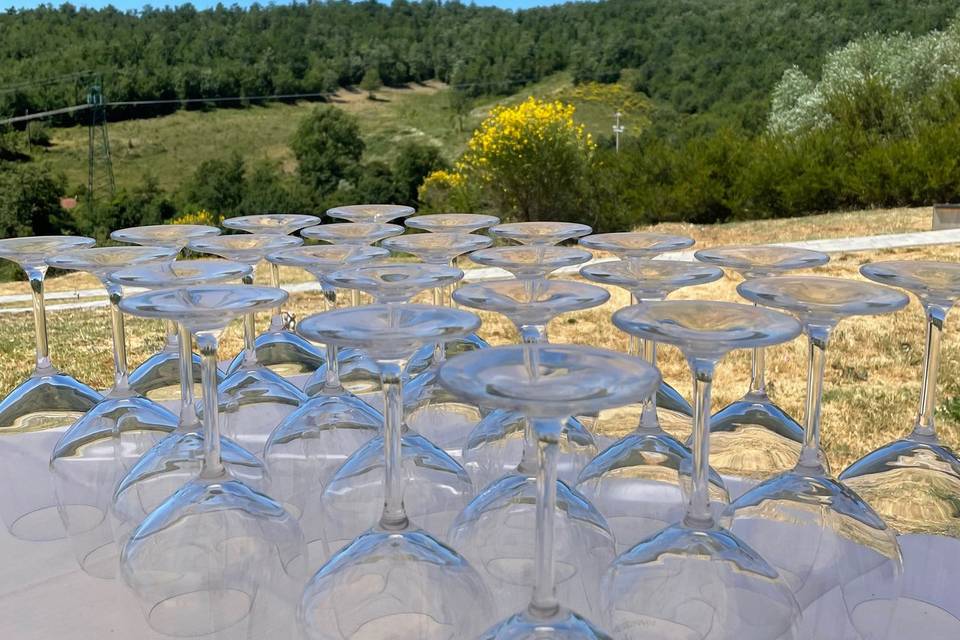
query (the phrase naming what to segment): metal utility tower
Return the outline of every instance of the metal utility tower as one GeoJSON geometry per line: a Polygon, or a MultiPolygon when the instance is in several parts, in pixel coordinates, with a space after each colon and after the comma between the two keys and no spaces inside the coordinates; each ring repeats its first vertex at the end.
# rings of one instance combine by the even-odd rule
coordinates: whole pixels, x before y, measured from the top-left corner
{"type": "Polygon", "coordinates": [[[115,185],[110,147],[107,129],[105,102],[100,81],[98,78],[89,88],[87,94],[87,103],[90,113],[88,136],[88,180],[86,198],[89,211],[95,210],[96,203],[105,192],[111,199],[115,192],[115,185]]]}
{"type": "Polygon", "coordinates": [[[619,152],[620,146],[620,135],[624,133],[625,127],[620,124],[620,121],[622,114],[619,110],[614,114],[616,119],[615,123],[612,128],[615,136],[615,148],[616,152],[619,152]]]}

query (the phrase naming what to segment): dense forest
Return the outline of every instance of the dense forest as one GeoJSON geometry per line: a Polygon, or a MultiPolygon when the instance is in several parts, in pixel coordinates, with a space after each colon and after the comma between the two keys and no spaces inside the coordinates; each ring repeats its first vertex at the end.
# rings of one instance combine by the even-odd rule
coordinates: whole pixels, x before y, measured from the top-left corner
{"type": "Polygon", "coordinates": [[[453,2],[395,0],[391,3],[337,1],[243,8],[235,6],[199,11],[190,5],[133,12],[81,9],[68,4],[0,14],[0,117],[57,109],[82,102],[93,74],[101,74],[108,100],[121,103],[162,101],[158,104],[121,104],[110,108],[111,119],[161,114],[184,106],[178,101],[289,94],[321,94],[342,86],[358,84],[373,72],[387,85],[437,78],[469,95],[504,94],[559,70],[569,69],[577,80],[616,81],[624,68],[635,69],[634,87],[680,114],[710,114],[710,119],[758,130],[765,121],[770,91],[791,64],[808,73],[816,72],[826,53],[863,34],[875,31],[919,34],[943,27],[958,9],[953,0],[811,0],[780,2],[765,0],[625,0],[568,4],[514,12],[453,2]]]}

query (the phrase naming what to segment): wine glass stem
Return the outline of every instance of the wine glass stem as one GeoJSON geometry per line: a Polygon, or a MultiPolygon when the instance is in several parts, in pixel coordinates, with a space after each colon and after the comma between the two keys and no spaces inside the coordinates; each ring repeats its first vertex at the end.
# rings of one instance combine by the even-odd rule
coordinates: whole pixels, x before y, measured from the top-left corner
{"type": "Polygon", "coordinates": [[[218,341],[216,335],[207,332],[197,333],[197,341],[202,361],[201,376],[202,387],[204,439],[204,460],[200,476],[204,478],[211,478],[219,476],[225,472],[221,457],[219,411],[217,385],[217,359],[218,341]]]}
{"type": "Polygon", "coordinates": [[[165,330],[165,342],[163,350],[166,351],[176,351],[178,348],[178,326],[176,322],[171,320],[164,320],[165,330]]]}
{"type": "MultiPolygon", "coordinates": [[[[642,354],[642,339],[635,335],[630,334],[628,340],[628,354],[636,356],[642,354]]],[[[630,295],[630,305],[632,306],[638,304],[637,296],[631,290],[630,295]]]]}
{"type": "MultiPolygon", "coordinates": [[[[244,349],[245,353],[244,360],[244,366],[249,368],[257,366],[257,360],[255,342],[255,334],[256,330],[255,323],[255,314],[249,313],[244,316],[244,349]]],[[[242,277],[242,282],[247,285],[253,285],[254,281],[252,273],[242,277]]]]}
{"type": "Polygon", "coordinates": [[[179,426],[195,425],[197,419],[193,391],[194,380],[193,376],[192,345],[191,335],[184,325],[178,324],[179,365],[181,389],[181,407],[179,419],[179,426]]]}
{"type": "MultiPolygon", "coordinates": [[[[435,365],[441,364],[445,359],[445,344],[442,340],[434,344],[433,361],[435,365]]],[[[444,286],[433,288],[433,303],[437,306],[446,306],[444,291],[444,286]]]]}
{"type": "Polygon", "coordinates": [[[127,354],[126,350],[124,317],[119,305],[122,300],[122,287],[108,282],[104,284],[107,289],[110,305],[114,363],[115,367],[115,380],[110,395],[128,395],[129,387],[127,354]]]}
{"type": "Polygon", "coordinates": [[[402,452],[401,432],[403,417],[402,361],[385,361],[380,363],[381,385],[384,391],[385,412],[384,417],[385,491],[384,509],[380,521],[381,528],[393,530],[403,529],[409,524],[403,501],[402,452]]]}
{"type": "Polygon", "coordinates": [[[765,348],[761,347],[757,347],[752,350],[751,363],[751,375],[749,395],[763,396],[766,394],[765,385],[765,348]]]}
{"type": "Polygon", "coordinates": [[[536,536],[535,579],[533,594],[529,609],[532,614],[539,617],[549,617],[557,612],[559,605],[556,595],[555,582],[554,549],[554,524],[556,508],[557,486],[557,454],[559,433],[562,426],[562,419],[527,419],[533,422],[537,435],[539,447],[539,468],[537,473],[536,536]]]}
{"type": "Polygon", "coordinates": [[[808,336],[808,370],[804,424],[804,441],[797,466],[815,473],[823,473],[825,458],[820,451],[822,392],[826,358],[826,348],[828,343],[830,328],[820,325],[808,325],[806,328],[808,336]]]}
{"type": "MultiPolygon", "coordinates": [[[[269,330],[273,332],[282,330],[284,323],[282,313],[282,306],[278,305],[273,311],[271,318],[269,330]]],[[[280,283],[279,266],[275,263],[270,262],[271,276],[271,286],[277,289],[280,289],[280,283]]]]}
{"type": "Polygon", "coordinates": [[[710,509],[709,492],[709,453],[710,449],[709,428],[712,383],[716,361],[710,359],[691,357],[689,361],[693,376],[693,393],[694,397],[692,442],[693,446],[693,487],[690,500],[684,521],[687,526],[698,528],[709,528],[713,526],[714,520],[710,509]]]}
{"type": "Polygon", "coordinates": [[[926,438],[935,438],[935,432],[936,387],[941,354],[940,344],[944,324],[948,309],[929,303],[925,306],[926,321],[926,334],[923,373],[919,408],[913,433],[913,437],[926,438]]]}
{"type": "Polygon", "coordinates": [[[44,295],[44,279],[47,269],[46,265],[39,267],[29,267],[25,269],[28,277],[31,290],[33,306],[36,344],[36,361],[34,375],[42,375],[54,373],[55,371],[49,357],[49,350],[44,295]]]}
{"type": "MultiPolygon", "coordinates": [[[[324,383],[325,388],[332,389],[339,389],[341,386],[339,368],[339,346],[328,342],[326,345],[326,359],[327,363],[326,376],[324,383]]],[[[324,283],[321,278],[320,284],[324,299],[325,311],[331,311],[336,309],[336,289],[324,283]]]]}
{"type": "Polygon", "coordinates": [[[353,307],[357,307],[361,306],[361,298],[360,291],[354,288],[351,292],[351,304],[353,307]]]}
{"type": "MultiPolygon", "coordinates": [[[[657,412],[657,391],[655,390],[643,402],[638,430],[646,432],[659,432],[661,429],[657,412]]],[[[656,342],[652,340],[647,339],[641,341],[643,349],[643,357],[645,361],[656,367],[656,342]]]]}

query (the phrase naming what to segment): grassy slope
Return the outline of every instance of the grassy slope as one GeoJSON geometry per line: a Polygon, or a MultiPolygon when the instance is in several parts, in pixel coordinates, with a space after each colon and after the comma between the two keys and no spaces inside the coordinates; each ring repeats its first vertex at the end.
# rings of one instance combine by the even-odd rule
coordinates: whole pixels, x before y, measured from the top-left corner
{"type": "MultiPolygon", "coordinates": [[[[237,153],[251,161],[266,159],[280,163],[287,172],[295,170],[295,161],[288,145],[300,119],[315,107],[313,103],[302,102],[295,104],[272,104],[241,109],[223,109],[208,111],[181,111],[162,117],[113,123],[109,128],[115,175],[119,186],[135,185],[148,172],[156,176],[165,189],[172,190],[202,161],[237,153]]],[[[447,90],[440,82],[376,91],[377,100],[369,100],[365,92],[342,90],[332,98],[332,103],[357,116],[367,147],[366,159],[391,160],[397,143],[406,140],[418,140],[437,144],[451,160],[462,152],[470,132],[497,103],[514,104],[529,95],[562,99],[576,104],[578,117],[594,135],[609,135],[614,110],[626,110],[625,124],[629,128],[643,124],[643,98],[623,89],[573,89],[566,74],[558,74],[508,97],[476,101],[460,131],[450,106],[447,90]]],[[[52,130],[52,146],[36,156],[38,160],[49,162],[55,169],[66,174],[71,188],[86,181],[87,131],[83,126],[52,130]]]]}

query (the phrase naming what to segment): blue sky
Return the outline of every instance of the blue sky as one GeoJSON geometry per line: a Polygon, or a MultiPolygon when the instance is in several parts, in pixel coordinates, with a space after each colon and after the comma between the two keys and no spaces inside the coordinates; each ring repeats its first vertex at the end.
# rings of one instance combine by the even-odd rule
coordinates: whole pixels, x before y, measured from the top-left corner
{"type": "MultiPolygon", "coordinates": [[[[151,2],[146,0],[75,0],[71,3],[77,6],[95,7],[97,8],[109,5],[125,10],[136,9],[148,4],[157,7],[184,4],[178,0],[155,0],[151,2]]],[[[475,0],[475,4],[517,9],[563,3],[563,0],[475,0]]],[[[30,8],[42,4],[60,5],[62,0],[56,0],[44,2],[40,0],[0,0],[0,8],[4,9],[15,8],[30,8]]],[[[218,0],[193,0],[192,4],[199,8],[203,8],[215,6],[218,0]]],[[[252,4],[253,0],[222,0],[224,5],[238,4],[244,6],[252,4]]],[[[269,4],[269,0],[261,0],[261,4],[269,4]]],[[[279,5],[285,2],[274,2],[279,5]]],[[[469,0],[463,0],[466,4],[469,0]]]]}

